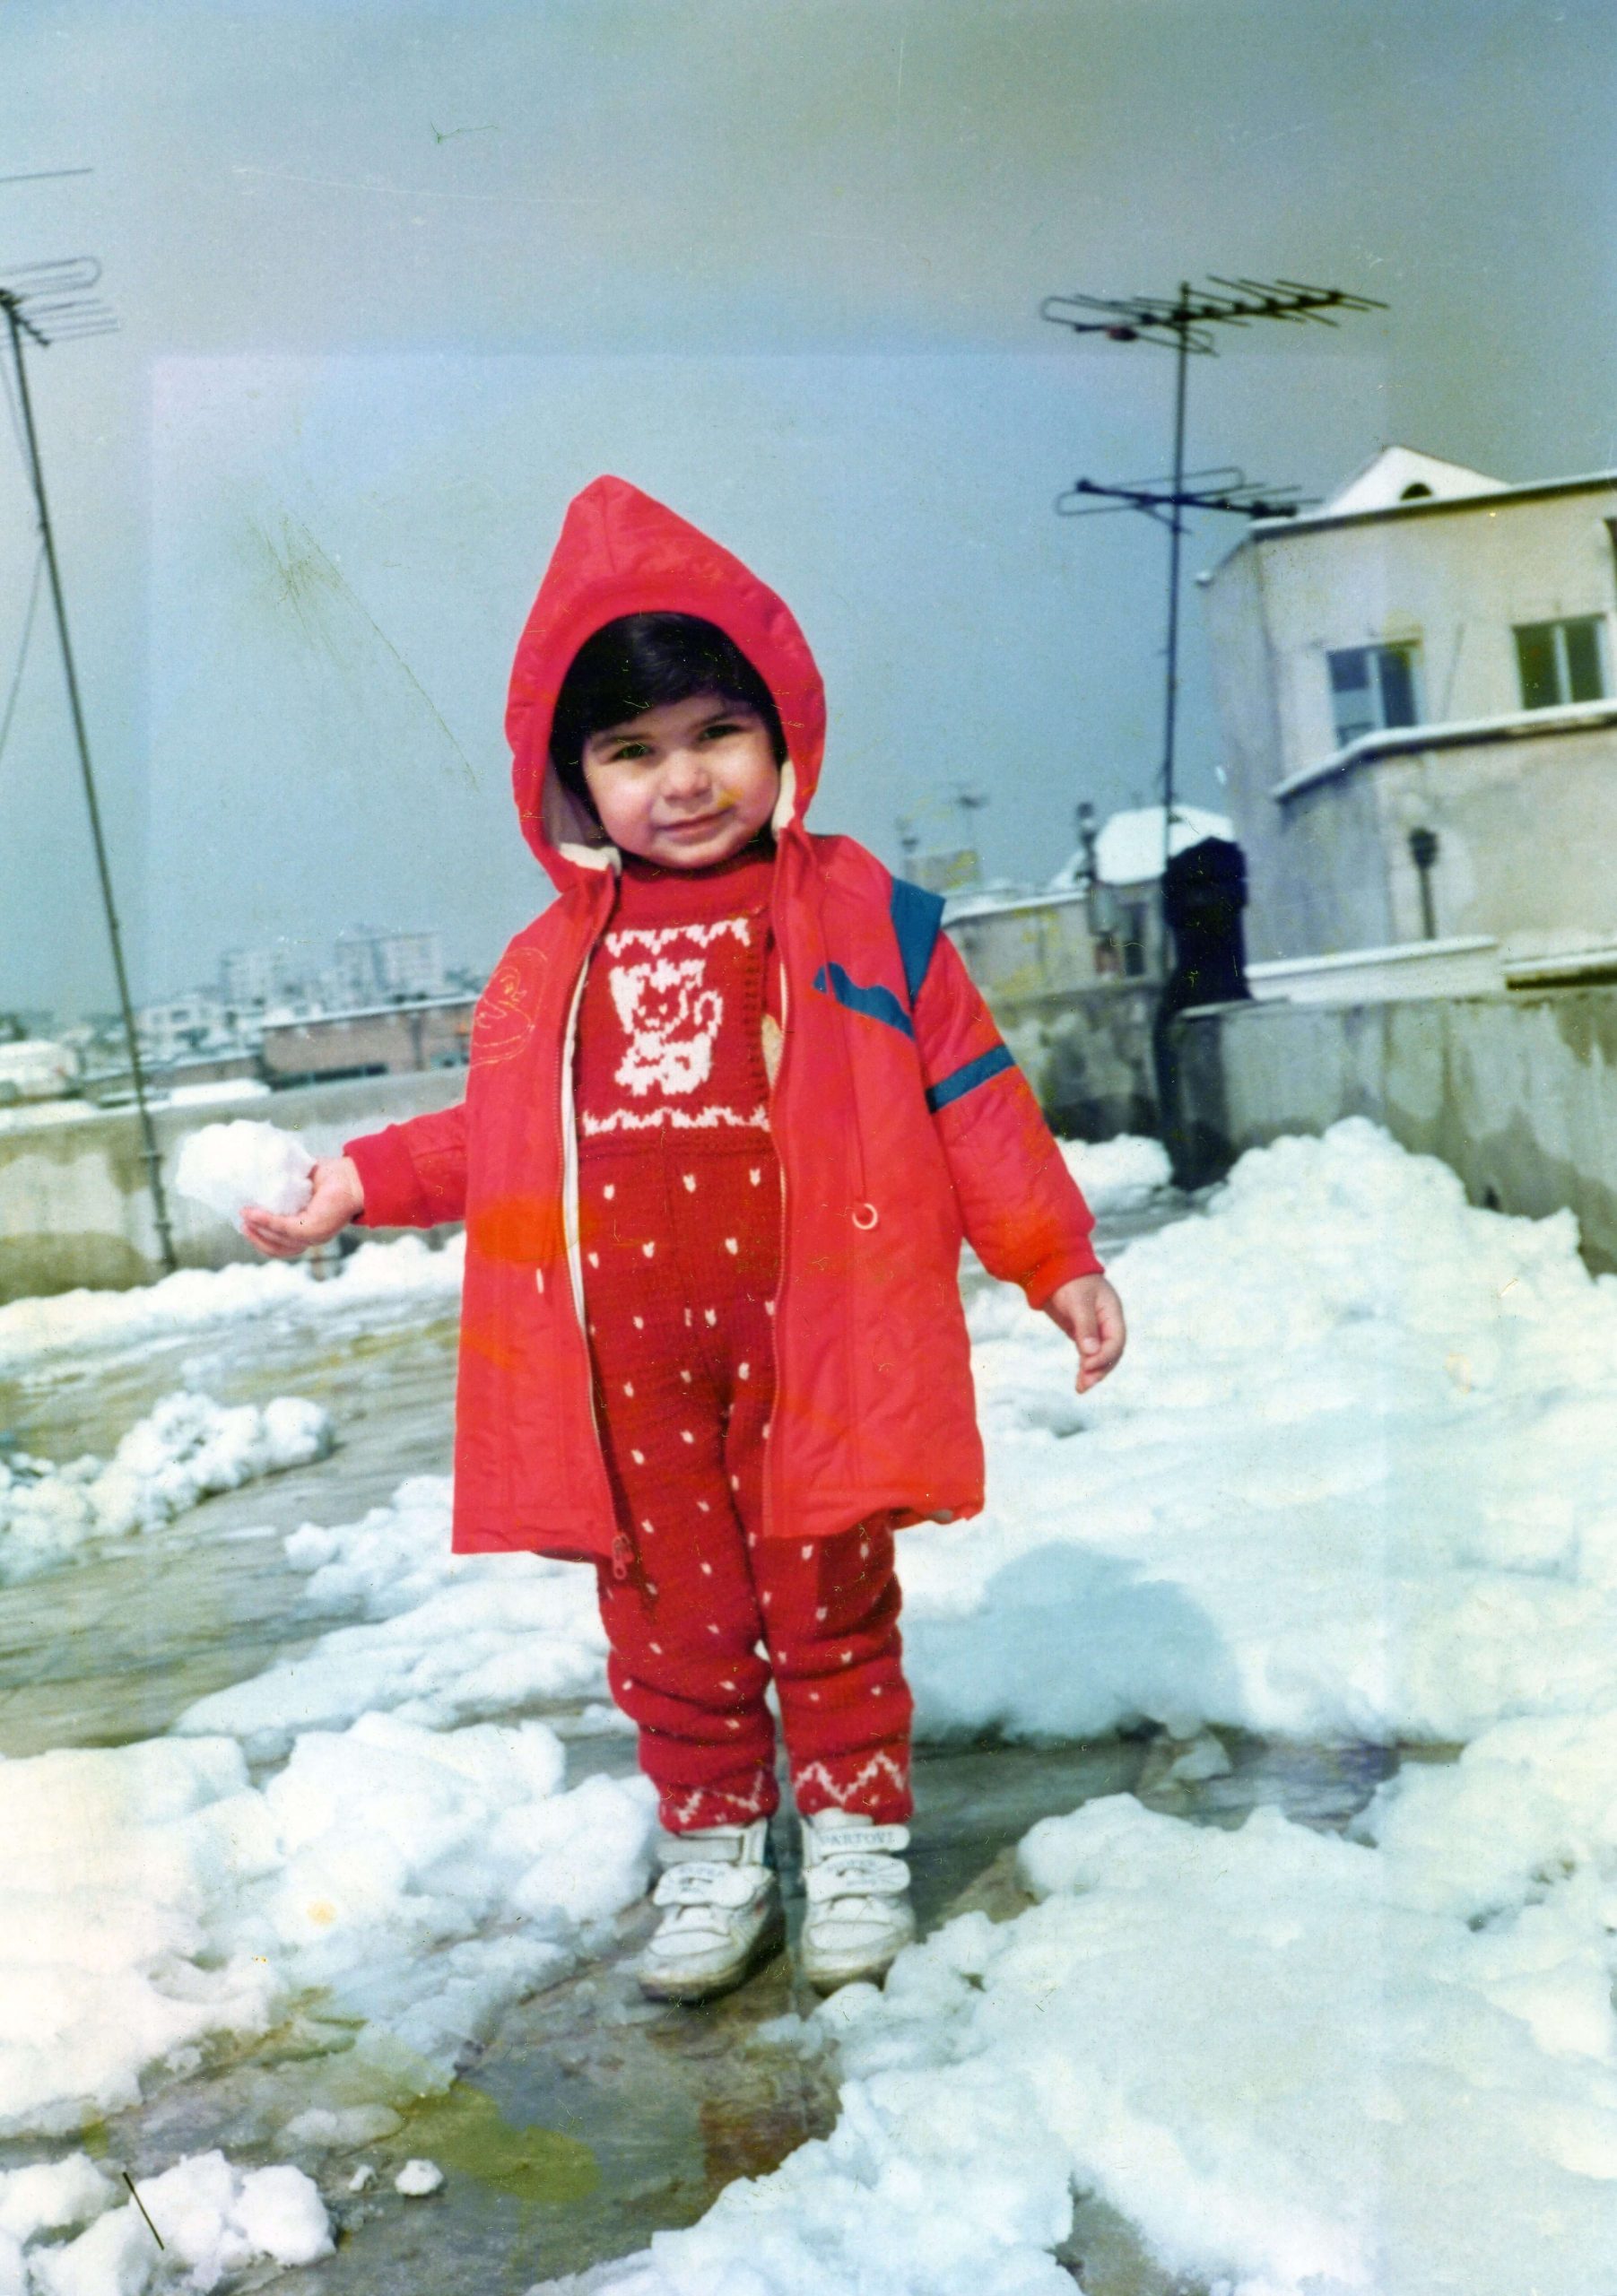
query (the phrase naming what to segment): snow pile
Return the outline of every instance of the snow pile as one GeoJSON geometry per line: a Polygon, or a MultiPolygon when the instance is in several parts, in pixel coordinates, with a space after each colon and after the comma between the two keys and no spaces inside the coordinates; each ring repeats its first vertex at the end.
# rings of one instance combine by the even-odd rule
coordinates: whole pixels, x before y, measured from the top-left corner
{"type": "Polygon", "coordinates": [[[184,1141],[176,1169],[175,1182],[178,1190],[239,1226],[240,1213],[250,1205],[279,1214],[301,1213],[313,1192],[309,1177],[314,1161],[298,1136],[265,1121],[239,1119],[204,1126],[184,1141]]]}
{"type": "Polygon", "coordinates": [[[94,1541],[117,1538],[161,1527],[209,1496],[268,1474],[325,1457],[333,1447],[333,1425],[326,1408],[307,1398],[279,1396],[265,1405],[222,1406],[202,1394],[178,1391],[164,1398],[124,1437],[109,1464],[89,1454],[60,1468],[22,1454],[0,1464],[0,1584],[16,1583],[57,1566],[94,1541]]]}
{"type": "Polygon", "coordinates": [[[39,2221],[39,2230],[95,2216],[89,2228],[70,2242],[0,2255],[0,2286],[27,2288],[36,2296],[148,2296],[148,2292],[210,2292],[228,2277],[268,2261],[287,2267],[310,2264],[334,2252],[327,2214],[311,2179],[292,2166],[272,2166],[243,2173],[216,2152],[186,2157],[161,2174],[137,2182],[138,2201],[113,2207],[114,2187],[81,2153],[48,2170],[31,2169],[0,2177],[0,2223],[4,2223],[12,2188],[29,2178],[57,2177],[72,2196],[71,2214],[39,2221]],[[8,2262],[15,2262],[15,2280],[4,2279],[8,2262]]]}
{"type": "Polygon", "coordinates": [[[366,1712],[388,1711],[427,1728],[448,1728],[557,1701],[605,1699],[605,1645],[592,1570],[521,1553],[456,1558],[450,1553],[450,1485],[447,1478],[417,1477],[400,1485],[390,1506],[374,1509],[358,1522],[331,1527],[306,1525],[284,1542],[290,1561],[310,1573],[309,1601],[326,1612],[350,1604],[364,1610],[367,1622],[328,1632],[312,1650],[192,1705],[174,1726],[179,1733],[237,1736],[255,1760],[278,1757],[301,1730],[343,1726],[366,1712]]]}
{"type": "Polygon", "coordinates": [[[1569,1213],[1534,1223],[1470,1208],[1454,1173],[1359,1119],[1244,1157],[1210,1211],[1128,1245],[1113,1268],[1131,1319],[1130,1353],[1091,1396],[1074,1396],[1072,1348],[1005,1290],[982,1292],[969,1309],[989,1463],[989,1510],[969,1525],[909,1531],[900,1540],[907,1660],[925,1731],[1088,1737],[1143,1716],[1189,1737],[1204,1720],[1293,1738],[1462,1741],[1509,1715],[1578,1712],[1617,1699],[1617,1279],[1589,1277],[1569,1213]]]}
{"type": "Polygon", "coordinates": [[[61,1350],[101,1345],[137,1345],[220,1321],[276,1313],[333,1315],[347,1310],[371,1311],[420,1300],[451,1299],[459,1293],[464,1264],[464,1238],[458,1233],[436,1250],[413,1235],[361,1245],[330,1279],[319,1282],[305,1264],[274,1261],[209,1270],[183,1270],[150,1286],[110,1292],[78,1291],[48,1297],[22,1299],[0,1306],[0,1371],[13,1370],[41,1356],[61,1350]]]}
{"type": "Polygon", "coordinates": [[[882,1992],[860,1986],[831,1997],[803,2031],[836,2044],[845,2084],[838,2129],[792,2155],[770,2179],[731,2187],[702,2222],[578,2283],[617,2296],[823,2296],[850,2289],[892,2296],[1056,2295],[1074,2283],[1050,2254],[1069,2229],[1072,2194],[1097,2196],[1133,2223],[1163,2274],[1239,2296],[1580,2296],[1617,2283],[1617,2037],[1610,1997],[1617,1964],[1617,1711],[1587,1720],[1502,1725],[1449,1768],[1411,1768],[1381,1792],[1359,1843],[1317,1835],[1261,1809],[1235,1834],[1192,1826],[1116,1796],[1034,1828],[1020,1848],[1021,1875],[1042,1903],[1004,1926],[969,1914],[900,1957],[882,1992]]]}
{"type": "Polygon", "coordinates": [[[1101,1143],[1063,1142],[1062,1152],[1091,1211],[1100,1218],[1138,1210],[1171,1187],[1171,1168],[1166,1150],[1159,1141],[1125,1134],[1101,1143]]]}
{"type": "MultiPolygon", "coordinates": [[[[1071,1346],[1009,1290],[985,1291],[969,1309],[989,1463],[989,1509],[977,1522],[908,1531],[900,1541],[907,1656],[922,1735],[1096,1735],[1145,1717],[1188,1739],[1207,1721],[1295,1739],[1465,1740],[1505,1717],[1617,1703],[1617,1282],[1589,1278],[1566,1217],[1532,1223],[1469,1208],[1453,1175],[1359,1121],[1246,1157],[1212,1210],[1128,1246],[1117,1265],[1135,1335],[1122,1368],[1089,1397],[1074,1396],[1071,1346]]],[[[557,1700],[602,1697],[604,1647],[588,1571],[519,1555],[450,1558],[448,1484],[421,1478],[358,1524],[299,1532],[288,1545],[323,1607],[352,1603],[368,1622],[328,1636],[314,1653],[193,1708],[182,1727],[240,1734],[259,1755],[280,1752],[300,1728],[340,1726],[375,1707],[440,1728],[557,1700]]]]}
{"type": "Polygon", "coordinates": [[[148,2073],[195,2071],[211,2044],[298,2023],[298,2003],[317,2000],[316,2031],[336,2025],[350,2064],[373,2065],[379,2095],[404,2066],[413,2090],[445,2078],[468,2039],[484,2036],[506,2005],[565,1969],[585,1934],[642,1892],[652,1813],[648,1790],[597,1778],[563,1792],[561,1744],[540,1723],[434,1734],[387,1716],[367,1716],[347,1733],[302,1735],[283,1769],[254,1788],[239,1745],[228,1739],[152,1741],[110,1750],[69,1751],[0,1763],[0,1837],[7,1846],[0,1888],[0,2134],[65,2131],[135,2101],[148,2073]]]}

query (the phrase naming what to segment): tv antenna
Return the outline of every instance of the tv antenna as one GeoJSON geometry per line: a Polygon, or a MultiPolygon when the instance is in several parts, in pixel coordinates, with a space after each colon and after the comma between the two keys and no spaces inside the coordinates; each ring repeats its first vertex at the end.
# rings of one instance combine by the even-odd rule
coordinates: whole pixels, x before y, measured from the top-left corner
{"type": "Polygon", "coordinates": [[[1110,486],[1081,478],[1056,501],[1061,515],[1089,515],[1109,509],[1135,509],[1168,526],[1169,535],[1163,746],[1164,867],[1170,854],[1174,809],[1181,544],[1187,511],[1216,510],[1260,518],[1294,517],[1301,503],[1296,489],[1250,483],[1238,468],[1188,472],[1184,467],[1187,373],[1191,355],[1216,355],[1219,328],[1267,321],[1336,326],[1338,315],[1386,309],[1386,304],[1347,290],[1280,279],[1272,282],[1211,276],[1212,293],[1181,282],[1177,297],[1099,298],[1077,293],[1046,297],[1039,316],[1081,336],[1096,335],[1118,344],[1147,343],[1173,352],[1176,364],[1172,468],[1169,477],[1110,486]]]}
{"type": "Polygon", "coordinates": [[[72,724],[80,764],[142,1137],[143,1156],[164,1269],[173,1274],[178,1265],[161,1178],[161,1161],[147,1099],[112,882],[69,630],[28,378],[25,345],[39,350],[117,330],[117,316],[97,292],[102,268],[94,257],[83,256],[0,268],[0,311],[7,331],[22,421],[21,444],[33,495],[58,638],[72,724]]]}

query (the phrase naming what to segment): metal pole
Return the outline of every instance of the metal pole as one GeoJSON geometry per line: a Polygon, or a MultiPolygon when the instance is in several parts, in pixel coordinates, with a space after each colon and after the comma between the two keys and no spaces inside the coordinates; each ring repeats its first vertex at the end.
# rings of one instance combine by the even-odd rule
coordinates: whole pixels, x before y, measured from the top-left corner
{"type": "MultiPolygon", "coordinates": [[[[1178,677],[1177,674],[1181,540],[1184,529],[1181,505],[1176,500],[1171,507],[1166,680],[1163,785],[1164,822],[1164,871],[1171,853],[1171,820],[1174,800],[1178,677]]],[[[1187,314],[1191,293],[1189,283],[1180,283],[1180,307],[1185,315],[1178,325],[1174,429],[1173,491],[1177,498],[1184,490],[1186,412],[1190,323],[1187,314]]]]}
{"type": "Polygon", "coordinates": [[[72,721],[83,784],[142,1136],[143,1151],[165,1271],[175,1273],[178,1264],[161,1178],[161,1160],[148,1105],[117,917],[70,639],[23,356],[21,327],[15,299],[5,295],[4,302],[24,425],[26,446],[57,629],[72,721]]]}

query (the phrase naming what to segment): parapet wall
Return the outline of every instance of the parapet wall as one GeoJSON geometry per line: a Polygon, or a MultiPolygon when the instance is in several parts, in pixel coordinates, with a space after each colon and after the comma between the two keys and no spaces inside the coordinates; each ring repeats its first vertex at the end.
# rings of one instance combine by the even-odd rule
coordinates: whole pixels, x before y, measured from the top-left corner
{"type": "MultiPolygon", "coordinates": [[[[119,1288],[152,1281],[162,1274],[137,1117],[132,1109],[0,1131],[0,1300],[84,1287],[119,1288]]],[[[237,1104],[156,1109],[152,1114],[178,1254],[183,1267],[213,1267],[257,1257],[246,1240],[204,1209],[178,1196],[172,1183],[182,1141],[206,1124],[241,1118],[270,1121],[302,1135],[315,1155],[335,1153],[345,1139],[406,1117],[454,1104],[465,1091],[465,1071],[456,1068],[288,1090],[237,1104]]]]}
{"type": "Polygon", "coordinates": [[[1617,986],[1356,1004],[1257,1003],[1195,1011],[1174,1022],[1171,1039],[1178,1083],[1181,1175],[1193,1185],[1220,1177],[1243,1151],[1289,1133],[1317,1133],[1347,1114],[1363,1114],[1382,1124],[1410,1151],[1437,1155],[1458,1172],[1474,1203],[1537,1218],[1569,1206],[1578,1219],[1586,1257],[1597,1270],[1617,1269],[1617,986]]]}

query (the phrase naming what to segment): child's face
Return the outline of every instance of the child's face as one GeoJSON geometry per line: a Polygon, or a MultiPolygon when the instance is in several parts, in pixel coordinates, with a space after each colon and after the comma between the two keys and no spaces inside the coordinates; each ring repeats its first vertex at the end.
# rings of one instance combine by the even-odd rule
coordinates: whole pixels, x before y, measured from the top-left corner
{"type": "Polygon", "coordinates": [[[590,737],[582,752],[583,775],[607,836],[622,849],[665,868],[692,870],[716,865],[745,847],[769,822],[778,794],[779,774],[769,730],[756,711],[709,693],[660,706],[590,737]]]}

